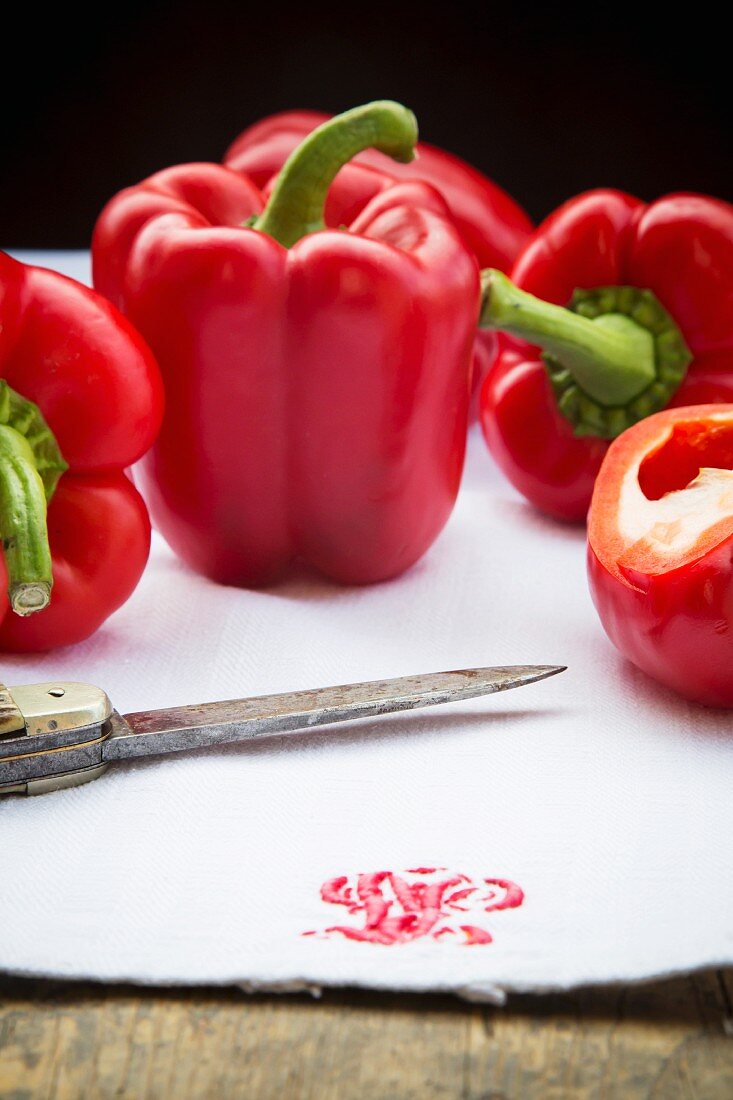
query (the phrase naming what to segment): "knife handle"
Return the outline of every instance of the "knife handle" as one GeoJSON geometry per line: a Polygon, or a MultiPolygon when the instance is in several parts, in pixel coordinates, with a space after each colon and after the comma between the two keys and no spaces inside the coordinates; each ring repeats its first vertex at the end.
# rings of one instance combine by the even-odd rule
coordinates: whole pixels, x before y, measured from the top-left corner
{"type": "Polygon", "coordinates": [[[0,794],[35,794],[88,782],[102,773],[107,766],[102,760],[102,745],[112,732],[113,708],[105,692],[94,686],[81,683],[56,681],[46,683],[8,688],[0,684],[0,794]]]}

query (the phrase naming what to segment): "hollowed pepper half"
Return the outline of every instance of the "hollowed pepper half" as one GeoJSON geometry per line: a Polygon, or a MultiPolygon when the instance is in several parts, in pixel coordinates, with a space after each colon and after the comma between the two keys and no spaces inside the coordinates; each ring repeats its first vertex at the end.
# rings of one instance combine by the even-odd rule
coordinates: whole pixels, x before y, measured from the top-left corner
{"type": "Polygon", "coordinates": [[[613,442],[603,462],[593,493],[588,530],[588,567],[592,596],[606,631],[621,653],[650,675],[689,699],[717,706],[733,707],[733,405],[705,405],[665,410],[638,423],[613,442]]]}

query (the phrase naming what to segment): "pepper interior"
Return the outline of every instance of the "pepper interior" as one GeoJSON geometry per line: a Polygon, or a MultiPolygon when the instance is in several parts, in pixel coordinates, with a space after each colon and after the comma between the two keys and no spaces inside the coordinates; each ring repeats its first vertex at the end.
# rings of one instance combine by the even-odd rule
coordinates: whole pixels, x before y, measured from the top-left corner
{"type": "Polygon", "coordinates": [[[668,572],[700,557],[733,534],[733,423],[708,421],[677,423],[668,438],[641,461],[637,471],[630,470],[621,489],[618,522],[620,536],[625,548],[619,558],[619,567],[632,582],[639,571],[649,574],[668,572]]]}
{"type": "Polygon", "coordinates": [[[669,439],[644,459],[639,469],[638,480],[643,493],[650,500],[658,500],[667,493],[687,488],[704,469],[733,470],[733,424],[690,423],[676,424],[669,439]]]}

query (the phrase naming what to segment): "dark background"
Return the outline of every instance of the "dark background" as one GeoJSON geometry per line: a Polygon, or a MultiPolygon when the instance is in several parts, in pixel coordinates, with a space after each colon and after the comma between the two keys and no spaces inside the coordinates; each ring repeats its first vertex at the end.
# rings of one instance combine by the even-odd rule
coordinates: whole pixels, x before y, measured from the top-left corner
{"type": "Polygon", "coordinates": [[[371,3],[288,7],[278,2],[256,8],[229,0],[212,0],[207,4],[153,0],[76,15],[68,8],[21,11],[19,33],[5,36],[0,192],[0,241],[4,247],[86,247],[97,212],[114,191],[164,166],[188,160],[217,160],[240,129],[265,114],[297,105],[336,111],[376,98],[398,98],[416,111],[424,138],[467,157],[505,187],[538,219],[569,195],[592,186],[614,185],[649,199],[668,190],[700,190],[733,201],[731,75],[725,32],[705,18],[702,4],[678,19],[634,5],[604,5],[575,11],[561,4],[527,16],[492,3],[387,7],[371,3]],[[22,67],[23,78],[7,77],[12,60],[22,67]]]}

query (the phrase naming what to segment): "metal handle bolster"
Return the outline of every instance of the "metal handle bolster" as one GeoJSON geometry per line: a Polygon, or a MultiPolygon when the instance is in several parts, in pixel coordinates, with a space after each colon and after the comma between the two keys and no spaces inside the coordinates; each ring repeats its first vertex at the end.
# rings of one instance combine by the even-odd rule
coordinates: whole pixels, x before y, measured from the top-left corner
{"type": "Polygon", "coordinates": [[[12,697],[8,688],[0,683],[0,740],[25,730],[25,719],[12,697]]]}
{"type": "Polygon", "coordinates": [[[0,794],[21,793],[34,794],[86,782],[97,777],[105,767],[102,760],[102,745],[111,732],[112,705],[105,692],[91,685],[71,682],[49,682],[14,688],[0,688],[0,794]]]}

